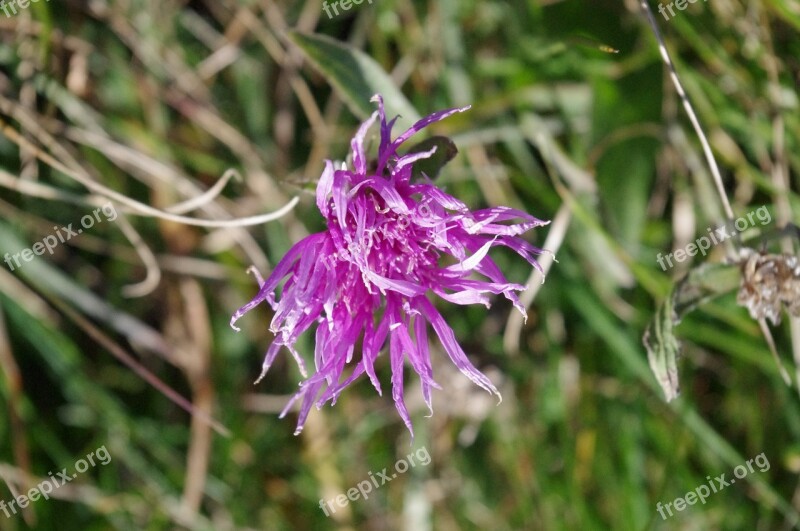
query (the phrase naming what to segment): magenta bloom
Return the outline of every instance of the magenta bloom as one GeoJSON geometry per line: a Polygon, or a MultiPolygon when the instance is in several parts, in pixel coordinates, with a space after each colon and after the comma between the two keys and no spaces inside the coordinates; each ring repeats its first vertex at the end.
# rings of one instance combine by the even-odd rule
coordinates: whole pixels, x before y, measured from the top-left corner
{"type": "Polygon", "coordinates": [[[276,266],[255,297],[232,316],[231,326],[247,312],[266,299],[275,312],[270,329],[277,335],[265,356],[260,382],[283,345],[293,354],[305,379],[280,416],[284,416],[296,399],[303,398],[295,435],[301,431],[312,405],[321,408],[329,399],[333,404],[343,389],[365,372],[380,395],[382,390],[374,369],[375,361],[388,342],[392,377],[392,396],[400,416],[413,435],[409,414],[404,402],[403,369],[406,358],[421,380],[423,398],[432,413],[431,387],[441,388],[433,379],[428,340],[430,326],[452,361],[471,381],[499,397],[496,387],[467,358],[450,327],[428,297],[434,295],[457,305],[481,303],[489,307],[488,293],[505,295],[524,316],[525,312],[515,292],[525,288],[509,282],[487,252],[497,244],[511,248],[538,269],[534,255],[542,252],[518,236],[530,229],[548,223],[505,206],[471,212],[466,205],[429,182],[411,183],[412,163],[431,156],[436,150],[399,156],[397,148],[426,126],[468,108],[444,110],[423,118],[392,142],[390,135],[394,120],[387,122],[381,96],[374,97],[379,109],[361,126],[351,142],[353,169],[337,168],[328,160],[316,190],[316,202],[329,227],[296,243],[276,266]],[[299,335],[315,326],[315,373],[308,378],[301,356],[294,347],[299,335]],[[368,165],[364,143],[369,127],[380,118],[380,141],[376,168],[368,165]],[[285,278],[280,300],[276,300],[276,289],[285,278]],[[353,369],[343,380],[346,365],[353,369]]]}

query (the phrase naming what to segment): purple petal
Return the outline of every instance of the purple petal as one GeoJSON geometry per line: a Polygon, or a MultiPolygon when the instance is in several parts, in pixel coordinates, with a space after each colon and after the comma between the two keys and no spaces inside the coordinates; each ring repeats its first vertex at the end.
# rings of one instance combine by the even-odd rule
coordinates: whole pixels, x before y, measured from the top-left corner
{"type": "Polygon", "coordinates": [[[291,407],[298,398],[303,397],[303,401],[298,416],[298,422],[295,430],[294,435],[298,435],[302,432],[304,425],[314,401],[315,396],[318,394],[319,390],[325,381],[315,381],[311,384],[306,386],[305,383],[301,384],[301,389],[288,401],[278,418],[284,418],[291,408],[291,407]]]}
{"type": "Polygon", "coordinates": [[[467,205],[433,185],[425,184],[410,185],[410,193],[419,193],[424,197],[437,203],[446,209],[459,212],[464,212],[468,211],[467,205]]]}
{"type": "Polygon", "coordinates": [[[354,171],[359,174],[365,174],[367,170],[366,158],[364,146],[364,140],[368,130],[375,121],[379,113],[376,111],[361,125],[356,134],[351,141],[351,147],[353,155],[353,161],[354,171]]]}
{"type": "Polygon", "coordinates": [[[427,288],[405,280],[387,278],[371,271],[365,271],[366,278],[372,283],[376,285],[382,292],[389,290],[409,297],[413,297],[424,294],[427,288]]]}
{"type": "Polygon", "coordinates": [[[536,222],[538,226],[548,225],[551,221],[544,221],[534,217],[523,211],[508,207],[500,206],[474,211],[471,216],[477,220],[481,220],[493,217],[500,221],[506,221],[514,219],[522,219],[531,222],[536,222]]]}
{"type": "Polygon", "coordinates": [[[328,197],[332,192],[334,169],[333,164],[330,160],[326,160],[324,169],[317,186],[316,193],[316,201],[319,211],[324,214],[327,209],[328,197]]]}
{"type": "Polygon", "coordinates": [[[409,213],[410,211],[406,203],[395,187],[392,186],[384,180],[379,178],[374,178],[367,181],[366,185],[377,192],[385,202],[387,207],[396,212],[403,214],[409,213]]]}
{"type": "Polygon", "coordinates": [[[440,121],[454,114],[469,110],[472,107],[469,105],[464,107],[447,109],[435,112],[419,120],[403,133],[396,138],[392,144],[394,148],[398,147],[416,133],[433,123],[440,121]]]}
{"type": "Polygon", "coordinates": [[[420,298],[419,307],[422,313],[432,325],[444,348],[451,360],[461,372],[467,376],[473,382],[489,392],[496,394],[499,398],[500,394],[496,388],[486,376],[475,368],[461,348],[456,339],[452,330],[441,315],[427,299],[420,298]]]}
{"type": "Polygon", "coordinates": [[[403,367],[404,355],[403,348],[396,330],[390,334],[390,358],[392,374],[392,397],[398,412],[411,435],[412,441],[414,436],[413,429],[409,413],[404,402],[403,375],[403,367]]]}
{"type": "Polygon", "coordinates": [[[340,227],[344,230],[346,228],[347,200],[347,195],[345,187],[348,181],[349,173],[344,170],[338,170],[334,172],[333,183],[333,190],[332,190],[337,219],[340,227]]]}
{"type": "Polygon", "coordinates": [[[490,240],[483,245],[480,249],[467,259],[459,263],[448,267],[446,270],[455,272],[462,271],[470,271],[476,268],[484,259],[487,255],[489,250],[494,243],[494,240],[490,240]]]}
{"type": "Polygon", "coordinates": [[[379,149],[379,153],[383,152],[388,148],[391,143],[391,130],[398,117],[396,117],[387,122],[386,117],[384,103],[382,96],[380,94],[376,94],[371,99],[372,102],[378,102],[378,112],[380,117],[381,127],[381,139],[379,149]]]}
{"type": "Polygon", "coordinates": [[[381,387],[374,370],[374,363],[387,337],[389,329],[389,323],[387,319],[383,319],[374,331],[371,321],[366,329],[364,335],[362,351],[362,364],[372,383],[379,395],[382,395],[381,387]]]}
{"type": "Polygon", "coordinates": [[[262,370],[259,376],[254,383],[257,384],[263,379],[271,366],[280,349],[282,345],[275,339],[270,346],[265,356],[264,361],[262,365],[262,370]]]}
{"type": "Polygon", "coordinates": [[[234,325],[237,320],[257,305],[265,300],[268,295],[272,292],[280,281],[290,270],[296,258],[318,243],[320,239],[324,237],[324,233],[317,233],[308,236],[293,246],[279,262],[261,287],[257,295],[249,302],[237,310],[233,315],[230,322],[230,326],[237,331],[241,330],[234,325]]]}
{"type": "Polygon", "coordinates": [[[390,144],[386,148],[382,144],[379,154],[378,171],[379,175],[385,167],[390,158],[395,155],[398,148],[407,140],[417,132],[431,124],[446,118],[456,113],[468,110],[471,106],[465,106],[467,107],[450,109],[436,112],[421,119],[414,124],[407,130],[399,136],[390,144]]]}
{"type": "Polygon", "coordinates": [[[422,383],[423,397],[431,415],[433,414],[431,391],[431,386],[441,390],[441,388],[433,379],[433,372],[432,368],[427,335],[427,321],[422,317],[418,317],[414,319],[414,325],[415,337],[423,372],[417,371],[421,374],[425,374],[429,377],[423,379],[422,383]]]}
{"type": "Polygon", "coordinates": [[[544,272],[539,264],[533,256],[535,254],[541,254],[547,251],[535,247],[520,238],[501,237],[497,238],[496,237],[497,243],[509,247],[515,251],[526,260],[535,268],[544,275],[544,272]]]}
{"type": "Polygon", "coordinates": [[[490,307],[489,299],[476,290],[466,290],[460,291],[450,294],[437,287],[432,287],[434,293],[443,299],[449,302],[460,305],[481,304],[488,308],[490,307]]]}
{"type": "Polygon", "coordinates": [[[394,171],[397,172],[401,171],[404,167],[408,166],[419,160],[425,159],[431,157],[436,151],[438,147],[434,146],[428,151],[424,152],[420,152],[409,154],[399,158],[394,168],[394,171]]]}

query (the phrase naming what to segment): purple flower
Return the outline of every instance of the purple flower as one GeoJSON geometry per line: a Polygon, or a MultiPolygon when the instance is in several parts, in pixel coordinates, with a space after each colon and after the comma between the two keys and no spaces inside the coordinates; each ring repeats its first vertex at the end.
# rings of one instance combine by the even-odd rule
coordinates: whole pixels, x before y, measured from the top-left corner
{"type": "Polygon", "coordinates": [[[430,294],[459,305],[479,303],[489,307],[488,294],[503,294],[525,316],[516,292],[526,288],[508,281],[487,252],[499,244],[514,250],[540,271],[534,256],[542,252],[518,236],[532,228],[549,223],[505,206],[471,212],[466,205],[429,182],[411,183],[412,164],[432,155],[436,149],[400,156],[397,149],[422,128],[470,107],[440,111],[422,119],[392,142],[390,135],[396,118],[387,123],[382,97],[375,96],[379,109],[361,126],[351,142],[353,169],[337,169],[327,160],[316,190],[316,204],[327,222],[327,231],[310,235],[292,247],[261,285],[257,296],[233,314],[231,326],[246,313],[266,299],[275,312],[270,329],[277,335],[265,356],[260,382],[284,345],[293,354],[305,379],[281,414],[282,418],[297,399],[303,398],[295,435],[301,431],[312,405],[321,408],[329,399],[333,404],[343,389],[365,372],[380,395],[382,390],[373,366],[387,342],[392,374],[392,397],[403,421],[414,436],[409,414],[404,402],[403,369],[406,359],[420,378],[424,400],[432,413],[431,388],[441,388],[433,379],[428,339],[431,327],[454,364],[473,382],[499,397],[496,387],[467,358],[450,327],[431,301],[430,294]],[[315,373],[309,377],[295,345],[300,335],[315,326],[315,373]],[[368,165],[364,144],[367,132],[376,119],[381,119],[377,164],[368,165]],[[276,289],[285,278],[280,300],[276,300],[276,289]],[[345,366],[353,367],[349,376],[343,379],[345,366]],[[355,352],[360,338],[362,348],[355,352]]]}

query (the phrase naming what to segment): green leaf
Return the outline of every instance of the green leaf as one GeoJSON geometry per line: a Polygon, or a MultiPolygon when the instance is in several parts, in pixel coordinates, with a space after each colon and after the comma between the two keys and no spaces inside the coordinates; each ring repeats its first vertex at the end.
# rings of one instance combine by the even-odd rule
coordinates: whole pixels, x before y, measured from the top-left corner
{"type": "Polygon", "coordinates": [[[388,119],[400,114],[397,125],[404,129],[420,119],[420,115],[380,65],[365,53],[329,37],[316,34],[308,34],[292,31],[289,35],[290,40],[298,46],[308,60],[335,89],[354,114],[362,120],[368,118],[375,109],[375,104],[370,102],[373,95],[379,94],[383,95],[388,119]]]}
{"type": "Polygon", "coordinates": [[[740,280],[740,271],[738,265],[724,264],[704,264],[691,270],[684,279],[677,283],[663,303],[657,308],[655,316],[644,333],[643,342],[648,354],[648,361],[651,369],[663,391],[668,402],[677,397],[679,393],[679,383],[677,367],[677,359],[680,355],[680,345],[674,333],[674,328],[685,315],[704,302],[737,288],[740,280]]]}
{"type": "Polygon", "coordinates": [[[706,263],[691,270],[677,285],[673,295],[675,308],[679,320],[696,307],[718,296],[731,292],[739,287],[741,272],[738,264],[706,263]]]}
{"type": "Polygon", "coordinates": [[[651,369],[663,391],[667,402],[671,401],[679,395],[680,390],[677,366],[677,358],[680,353],[680,345],[674,334],[673,330],[678,320],[674,310],[674,301],[671,293],[661,306],[657,308],[655,316],[646,330],[643,337],[643,342],[648,354],[648,361],[651,369]]]}
{"type": "Polygon", "coordinates": [[[454,142],[448,137],[437,135],[416,144],[408,150],[406,154],[425,152],[436,146],[436,152],[428,158],[419,160],[412,165],[412,179],[420,179],[424,175],[431,179],[435,179],[443,167],[457,155],[458,150],[454,142]]]}

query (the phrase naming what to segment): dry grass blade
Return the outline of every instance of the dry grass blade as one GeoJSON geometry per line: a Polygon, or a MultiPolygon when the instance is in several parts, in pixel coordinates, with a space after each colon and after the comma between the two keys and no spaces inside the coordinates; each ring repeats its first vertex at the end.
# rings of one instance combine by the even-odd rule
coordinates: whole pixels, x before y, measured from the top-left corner
{"type": "Polygon", "coordinates": [[[95,181],[79,172],[72,170],[35,146],[21,135],[4,121],[0,118],[0,129],[8,139],[20,146],[20,148],[32,150],[38,158],[55,169],[72,178],[93,192],[117,202],[126,207],[131,214],[154,217],[160,219],[177,222],[189,225],[212,228],[233,228],[258,225],[279,219],[289,213],[299,201],[299,197],[295,197],[282,207],[273,213],[230,220],[212,220],[192,218],[168,213],[134,200],[95,181]]]}
{"type": "Polygon", "coordinates": [[[51,299],[51,303],[55,306],[96,342],[122,363],[132,370],[150,385],[192,416],[196,417],[210,426],[219,434],[230,438],[231,434],[228,429],[203,411],[199,410],[190,402],[171,388],[132,357],[98,328],[64,303],[58,299],[51,299]]]}

